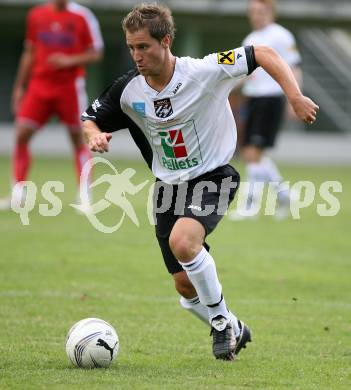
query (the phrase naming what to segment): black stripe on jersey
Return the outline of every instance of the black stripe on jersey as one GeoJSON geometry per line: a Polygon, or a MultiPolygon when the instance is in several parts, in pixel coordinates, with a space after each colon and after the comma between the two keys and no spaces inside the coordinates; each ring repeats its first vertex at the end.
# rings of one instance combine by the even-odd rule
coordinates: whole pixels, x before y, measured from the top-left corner
{"type": "Polygon", "coordinates": [[[254,47],[252,46],[245,46],[245,52],[247,61],[248,71],[248,75],[249,75],[258,67],[255,56],[254,47]]]}
{"type": "Polygon", "coordinates": [[[148,141],[143,132],[132,120],[128,118],[129,119],[129,123],[127,127],[135,143],[139,149],[142,155],[150,170],[151,170],[152,166],[153,154],[152,149],[148,141]]]}
{"type": "Polygon", "coordinates": [[[82,116],[81,120],[93,120],[102,131],[107,132],[113,132],[127,127],[129,117],[121,110],[120,100],[122,93],[126,86],[134,77],[138,76],[139,72],[134,69],[116,79],[109,87],[108,86],[98,98],[94,100],[93,104],[89,106],[85,113],[82,116]]]}
{"type": "Polygon", "coordinates": [[[135,68],[115,80],[88,108],[81,118],[81,120],[93,120],[101,130],[109,133],[123,129],[128,129],[134,141],[141,152],[143,157],[150,169],[152,164],[152,149],[147,139],[141,129],[122,111],[120,103],[121,96],[125,88],[131,80],[139,75],[139,73],[135,68]]]}

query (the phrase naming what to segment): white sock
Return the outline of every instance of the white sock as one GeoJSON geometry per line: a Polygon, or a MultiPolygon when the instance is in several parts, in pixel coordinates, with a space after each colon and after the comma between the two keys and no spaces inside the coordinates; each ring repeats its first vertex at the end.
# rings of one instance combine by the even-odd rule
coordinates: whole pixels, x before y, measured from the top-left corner
{"type": "Polygon", "coordinates": [[[269,180],[264,164],[263,165],[261,161],[254,163],[248,163],[246,167],[246,179],[248,183],[248,199],[254,202],[258,202],[262,198],[263,192],[263,183],[267,183],[269,180]]]}
{"type": "Polygon", "coordinates": [[[269,176],[268,176],[265,164],[262,161],[263,159],[259,160],[261,161],[249,163],[246,166],[246,171],[247,181],[252,182],[265,182],[269,181],[269,176]]]}
{"type": "Polygon", "coordinates": [[[240,215],[244,217],[253,217],[257,215],[260,211],[262,204],[263,193],[264,187],[264,182],[257,182],[253,183],[247,182],[242,182],[240,186],[237,198],[237,208],[236,212],[240,215]]]}
{"type": "Polygon", "coordinates": [[[275,163],[267,156],[263,156],[261,160],[261,164],[264,169],[266,173],[267,181],[280,182],[282,182],[283,179],[279,170],[275,163]]]}
{"type": "Polygon", "coordinates": [[[279,202],[288,203],[290,200],[290,194],[289,187],[286,185],[281,185],[283,181],[282,175],[281,174],[277,166],[268,156],[264,156],[261,160],[261,163],[265,170],[268,181],[269,182],[273,182],[277,183],[277,187],[276,189],[279,202]]]}
{"type": "Polygon", "coordinates": [[[19,207],[25,202],[28,190],[28,187],[24,184],[25,182],[23,181],[21,182],[14,183],[14,184],[12,188],[11,199],[11,203],[16,206],[19,207]]]}
{"type": "MultiPolygon", "coordinates": [[[[210,325],[209,319],[209,315],[207,307],[202,304],[201,303],[198,297],[190,299],[185,298],[181,296],[180,301],[180,305],[189,312],[194,315],[206,324],[210,325]]],[[[229,318],[233,326],[235,335],[238,337],[240,334],[240,329],[238,325],[238,320],[236,316],[230,311],[228,311],[229,318]]]]}
{"type": "MultiPolygon", "coordinates": [[[[219,315],[220,315],[230,320],[230,315],[225,303],[222,293],[222,287],[218,279],[215,263],[212,257],[207,250],[203,247],[196,257],[190,263],[185,263],[179,262],[182,266],[198,294],[199,299],[202,305],[207,306],[209,323],[211,323],[212,319],[219,315]]],[[[233,321],[237,324],[237,321],[233,321]]]]}
{"type": "Polygon", "coordinates": [[[193,314],[201,320],[208,325],[209,325],[209,318],[208,311],[207,307],[201,304],[199,299],[198,296],[195,297],[191,299],[188,299],[182,296],[181,296],[180,300],[180,304],[183,308],[187,310],[193,314]]]}

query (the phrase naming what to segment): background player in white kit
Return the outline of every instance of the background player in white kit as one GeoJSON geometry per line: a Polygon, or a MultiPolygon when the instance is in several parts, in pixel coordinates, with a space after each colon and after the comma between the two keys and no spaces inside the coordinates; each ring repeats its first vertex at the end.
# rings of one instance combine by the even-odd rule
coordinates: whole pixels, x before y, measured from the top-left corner
{"type": "Polygon", "coordinates": [[[236,127],[227,98],[238,78],[251,73],[257,66],[261,66],[277,80],[284,90],[298,117],[309,123],[315,121],[318,106],[308,98],[302,95],[289,66],[271,48],[248,46],[209,55],[201,59],[175,57],[170,50],[174,36],[174,25],[170,10],[163,6],[143,4],[134,8],[123,21],[123,27],[130,52],[137,68],[117,79],[82,115],[84,132],[91,150],[103,153],[108,151],[108,144],[112,137],[111,132],[127,127],[157,179],[155,195],[156,211],[156,234],[166,266],[172,275],[183,306],[211,325],[213,337],[213,353],[218,359],[232,360],[251,338],[250,329],[229,310],[223,296],[214,261],[205,242],[206,236],[213,231],[224,214],[220,212],[222,190],[227,190],[227,199],[232,202],[239,179],[238,173],[228,164],[235,150],[236,140],[236,127]],[[177,199],[185,190],[185,208],[177,210],[177,199]],[[161,212],[160,206],[167,196],[171,196],[172,204],[161,212]],[[201,212],[209,205],[215,206],[209,214],[201,212]],[[223,186],[223,182],[231,182],[231,186],[223,186]],[[204,189],[202,183],[212,188],[204,189]]]}
{"type": "MultiPolygon", "coordinates": [[[[283,91],[277,82],[263,69],[259,68],[252,73],[245,81],[242,88],[242,93],[247,98],[247,116],[244,127],[243,144],[240,154],[246,164],[246,178],[248,186],[246,195],[248,203],[244,209],[239,208],[229,213],[229,219],[237,220],[256,215],[255,211],[259,211],[259,207],[255,207],[255,201],[258,202],[260,197],[260,186],[255,187],[254,183],[275,183],[278,200],[278,207],[274,216],[278,219],[288,216],[290,201],[290,193],[288,189],[281,186],[283,179],[275,163],[265,153],[265,149],[274,146],[277,133],[284,117],[286,105],[286,100],[283,91]]],[[[243,40],[243,46],[250,45],[265,45],[275,49],[290,66],[296,78],[301,86],[301,71],[299,67],[301,58],[296,46],[295,38],[287,29],[274,22],[275,16],[275,5],[274,0],[249,0],[248,16],[253,31],[243,40]]]]}

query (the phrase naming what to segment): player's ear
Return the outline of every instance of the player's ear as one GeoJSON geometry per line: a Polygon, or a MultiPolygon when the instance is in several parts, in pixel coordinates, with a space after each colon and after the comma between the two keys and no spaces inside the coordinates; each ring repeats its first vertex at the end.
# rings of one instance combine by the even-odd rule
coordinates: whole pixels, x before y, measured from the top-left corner
{"type": "Polygon", "coordinates": [[[162,38],[161,42],[161,46],[164,48],[170,48],[172,40],[170,35],[168,34],[167,34],[162,38]]]}

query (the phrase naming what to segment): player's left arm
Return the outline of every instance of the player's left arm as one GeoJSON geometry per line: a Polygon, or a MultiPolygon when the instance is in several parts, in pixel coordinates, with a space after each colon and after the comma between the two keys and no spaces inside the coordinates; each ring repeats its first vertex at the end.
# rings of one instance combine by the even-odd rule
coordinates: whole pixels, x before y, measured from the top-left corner
{"type": "Polygon", "coordinates": [[[296,79],[298,84],[300,88],[301,89],[303,85],[303,77],[302,70],[300,66],[301,65],[293,65],[291,68],[295,78],[296,79]]]}
{"type": "MultiPolygon", "coordinates": [[[[303,86],[303,77],[302,70],[300,66],[301,65],[292,65],[291,68],[295,78],[300,88],[301,90],[303,86]]],[[[291,104],[287,104],[286,109],[286,115],[289,120],[295,121],[299,120],[291,104]]]]}
{"type": "Polygon", "coordinates": [[[257,65],[262,67],[282,88],[289,102],[292,106],[298,118],[310,124],[312,124],[316,119],[317,112],[319,109],[318,105],[314,103],[311,99],[303,95],[301,91],[298,83],[291,68],[285,60],[274,50],[265,46],[254,46],[254,53],[257,65]]]}

